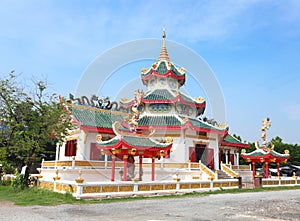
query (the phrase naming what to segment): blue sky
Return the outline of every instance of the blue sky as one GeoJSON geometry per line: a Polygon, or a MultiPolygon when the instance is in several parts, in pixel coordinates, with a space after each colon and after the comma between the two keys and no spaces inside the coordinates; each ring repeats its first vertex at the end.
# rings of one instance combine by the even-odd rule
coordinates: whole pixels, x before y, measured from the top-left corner
{"type": "MultiPolygon", "coordinates": [[[[75,91],[79,80],[89,64],[98,56],[113,47],[132,40],[148,38],[160,38],[163,26],[167,32],[167,39],[184,45],[198,53],[209,64],[218,80],[224,94],[226,106],[226,120],[232,133],[238,134],[245,140],[253,142],[260,137],[261,118],[270,117],[273,122],[268,137],[281,136],[285,142],[300,143],[299,127],[300,123],[300,25],[300,1],[290,1],[253,0],[219,1],[85,1],[81,0],[49,1],[28,1],[0,0],[0,77],[6,76],[12,69],[21,74],[24,79],[34,76],[47,80],[52,90],[59,94],[66,95],[75,91]]],[[[104,95],[115,96],[116,88],[121,87],[115,79],[136,79],[140,74],[139,62],[136,70],[125,68],[113,74],[108,87],[100,93],[104,95]]],[[[189,93],[195,96],[201,95],[205,97],[205,92],[190,81],[189,93]]]]}

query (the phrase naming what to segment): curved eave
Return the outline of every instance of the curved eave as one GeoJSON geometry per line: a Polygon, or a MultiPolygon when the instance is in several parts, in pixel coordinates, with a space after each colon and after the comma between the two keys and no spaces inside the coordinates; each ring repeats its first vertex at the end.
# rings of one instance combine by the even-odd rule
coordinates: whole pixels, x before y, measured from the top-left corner
{"type": "Polygon", "coordinates": [[[100,133],[105,133],[114,134],[114,132],[112,128],[103,128],[91,126],[85,126],[81,125],[80,128],[81,130],[100,133]]]}
{"type": "Polygon", "coordinates": [[[221,146],[235,147],[240,148],[250,148],[250,145],[249,144],[245,144],[239,143],[241,144],[235,143],[222,141],[221,144],[221,146]]]}
{"type": "Polygon", "coordinates": [[[129,149],[134,148],[138,150],[146,150],[150,151],[169,150],[172,148],[173,143],[171,143],[167,145],[158,147],[146,146],[135,145],[128,143],[122,138],[119,142],[113,145],[106,144],[104,143],[96,143],[98,144],[98,148],[101,149],[112,150],[114,147],[114,149],[118,149],[122,147],[125,147],[125,149],[129,149]]]}
{"type": "Polygon", "coordinates": [[[201,132],[211,133],[225,135],[228,133],[228,130],[218,130],[206,128],[197,127],[193,126],[190,122],[187,122],[187,123],[181,126],[162,126],[158,125],[144,126],[138,126],[138,128],[144,130],[149,129],[149,127],[151,127],[157,130],[180,130],[188,128],[188,127],[192,129],[193,130],[201,132]]]}
{"type": "Polygon", "coordinates": [[[189,120],[185,125],[186,128],[187,126],[196,131],[210,133],[219,134],[225,136],[228,134],[228,128],[227,128],[223,130],[216,129],[210,128],[197,127],[193,125],[189,120]]]}
{"type": "Polygon", "coordinates": [[[172,145],[172,143],[167,145],[164,145],[160,144],[161,146],[154,147],[152,146],[143,146],[131,144],[122,139],[122,145],[127,148],[136,148],[138,150],[144,150],[146,149],[150,151],[164,150],[168,150],[171,149],[172,145]]]}
{"type": "Polygon", "coordinates": [[[141,78],[143,82],[150,79],[153,76],[162,77],[166,77],[170,76],[175,79],[179,80],[183,81],[182,80],[184,81],[180,83],[183,85],[185,81],[185,74],[179,75],[174,74],[172,70],[169,70],[163,74],[161,74],[152,69],[151,69],[150,73],[146,74],[142,74],[141,77],[141,78]]]}
{"type": "Polygon", "coordinates": [[[263,155],[258,156],[254,156],[250,154],[255,154],[253,153],[257,151],[252,152],[247,154],[241,154],[241,157],[244,159],[249,160],[255,162],[261,162],[261,160],[264,160],[264,162],[283,162],[287,161],[290,157],[290,155],[282,156],[275,156],[273,155],[269,152],[263,155]]]}

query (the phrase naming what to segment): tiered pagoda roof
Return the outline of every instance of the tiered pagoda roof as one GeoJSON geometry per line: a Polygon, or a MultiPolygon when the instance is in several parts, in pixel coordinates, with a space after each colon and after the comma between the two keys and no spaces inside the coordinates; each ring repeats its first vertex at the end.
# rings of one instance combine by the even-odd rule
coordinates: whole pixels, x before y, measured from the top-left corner
{"type": "MultiPolygon", "coordinates": [[[[155,85],[146,93],[142,92],[137,106],[136,99],[124,100],[120,101],[121,106],[126,108],[135,106],[136,112],[140,112],[136,115],[135,123],[138,130],[144,130],[150,127],[157,129],[162,129],[179,130],[187,128],[200,132],[217,133],[226,136],[228,132],[228,127],[223,124],[211,124],[197,117],[204,113],[206,103],[203,97],[193,98],[179,91],[179,88],[185,83],[185,70],[182,68],[178,68],[171,62],[166,47],[165,38],[166,36],[163,31],[163,45],[158,60],[148,69],[142,69],[142,82],[148,86],[148,80],[154,76],[162,81],[168,80],[170,84],[172,82],[175,84],[161,85],[155,85]],[[168,77],[168,79],[159,79],[168,77]]],[[[117,121],[122,123],[124,129],[131,128],[129,124],[133,122],[126,122],[125,118],[131,115],[130,113],[94,108],[83,107],[74,105],[68,105],[71,113],[75,122],[82,128],[99,132],[108,132],[113,133],[112,124],[117,121]]],[[[228,145],[235,142],[227,142],[228,145]]]]}
{"type": "Polygon", "coordinates": [[[164,60],[160,60],[155,63],[149,68],[147,69],[143,69],[142,72],[141,78],[143,83],[146,84],[146,83],[152,76],[163,77],[168,77],[170,76],[175,79],[179,80],[179,82],[181,86],[184,85],[185,81],[185,70],[182,68],[177,68],[174,64],[169,61],[164,60]]]}

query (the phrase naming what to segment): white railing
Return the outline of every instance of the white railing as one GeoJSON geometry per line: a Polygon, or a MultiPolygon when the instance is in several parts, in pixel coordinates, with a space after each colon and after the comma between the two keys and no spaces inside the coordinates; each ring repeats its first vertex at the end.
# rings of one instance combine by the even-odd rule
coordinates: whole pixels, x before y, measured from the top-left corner
{"type": "Polygon", "coordinates": [[[37,185],[40,187],[45,188],[52,190],[56,192],[60,192],[64,193],[68,192],[78,199],[83,198],[99,197],[120,196],[128,196],[139,195],[179,193],[201,191],[206,191],[222,189],[229,189],[238,188],[238,179],[220,180],[196,181],[185,181],[187,180],[180,181],[180,178],[176,181],[172,180],[168,181],[154,181],[150,182],[136,181],[137,182],[132,181],[122,182],[124,181],[116,182],[84,182],[84,178],[79,182],[62,180],[46,181],[40,178],[37,185]]]}
{"type": "Polygon", "coordinates": [[[214,180],[214,179],[218,179],[218,177],[217,173],[214,172],[205,165],[200,161],[199,162],[200,166],[200,170],[206,174],[209,178],[209,179],[214,180]]]}
{"type": "Polygon", "coordinates": [[[221,170],[223,171],[229,176],[233,178],[234,178],[238,177],[238,173],[236,173],[236,172],[232,170],[231,164],[228,166],[225,164],[221,162],[221,170]]]}

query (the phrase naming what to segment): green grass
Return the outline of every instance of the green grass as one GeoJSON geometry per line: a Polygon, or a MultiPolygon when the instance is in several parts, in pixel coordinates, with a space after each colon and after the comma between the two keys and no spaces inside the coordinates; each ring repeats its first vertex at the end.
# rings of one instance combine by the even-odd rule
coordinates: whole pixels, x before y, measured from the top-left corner
{"type": "Polygon", "coordinates": [[[0,186],[0,201],[10,201],[17,205],[27,206],[30,205],[39,205],[46,206],[64,204],[73,204],[78,203],[82,204],[93,203],[106,203],[123,202],[135,200],[145,200],[171,198],[196,197],[204,196],[214,194],[225,194],[229,193],[231,194],[249,192],[275,191],[280,190],[289,190],[300,189],[300,186],[293,186],[271,187],[267,188],[245,189],[231,189],[227,190],[221,189],[215,191],[201,192],[197,192],[182,194],[176,194],[156,196],[146,197],[141,196],[120,198],[109,198],[94,200],[78,200],[74,198],[71,194],[64,194],[53,192],[52,191],[35,187],[23,189],[24,190],[14,188],[10,186],[0,186]]]}
{"type": "Polygon", "coordinates": [[[78,200],[74,198],[71,194],[64,194],[53,192],[49,190],[37,188],[36,187],[28,188],[22,189],[24,190],[14,188],[10,186],[0,186],[0,201],[10,201],[16,204],[17,205],[45,205],[43,206],[50,205],[66,204],[81,203],[85,203],[88,201],[82,200],[78,200]]]}

